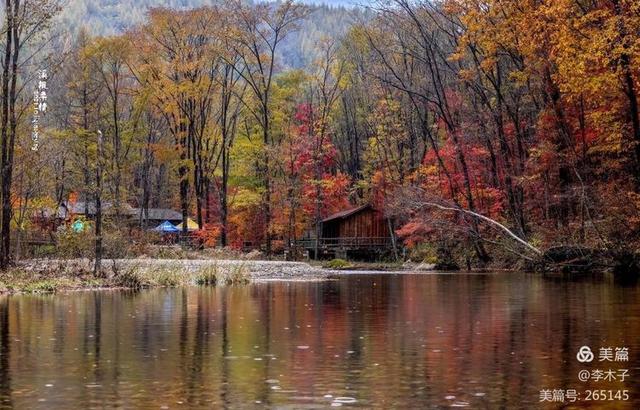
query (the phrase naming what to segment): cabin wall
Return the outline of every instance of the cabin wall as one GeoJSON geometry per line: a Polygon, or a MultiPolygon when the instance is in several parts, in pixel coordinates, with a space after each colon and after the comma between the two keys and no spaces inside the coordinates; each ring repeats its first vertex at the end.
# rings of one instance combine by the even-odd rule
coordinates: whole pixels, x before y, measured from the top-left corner
{"type": "Polygon", "coordinates": [[[389,237],[388,226],[381,213],[375,211],[370,209],[367,209],[352,215],[345,218],[327,222],[323,224],[323,238],[374,238],[389,237]]]}

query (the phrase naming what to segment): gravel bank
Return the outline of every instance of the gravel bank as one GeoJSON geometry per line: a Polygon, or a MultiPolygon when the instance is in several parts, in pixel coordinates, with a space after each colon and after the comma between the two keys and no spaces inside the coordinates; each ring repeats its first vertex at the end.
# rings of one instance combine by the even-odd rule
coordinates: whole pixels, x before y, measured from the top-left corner
{"type": "MultiPolygon", "coordinates": [[[[141,258],[139,259],[107,259],[102,262],[104,268],[111,268],[115,265],[116,269],[120,271],[132,268],[143,270],[155,270],[165,268],[175,270],[183,270],[190,273],[196,272],[206,267],[215,266],[222,270],[230,270],[241,265],[249,275],[252,281],[279,280],[312,280],[327,279],[330,272],[303,262],[266,261],[260,260],[231,260],[197,259],[153,259],[141,258]]],[[[69,265],[73,266],[90,265],[91,261],[87,259],[61,260],[50,259],[39,259],[22,262],[21,265],[27,267],[36,267],[41,269],[45,267],[53,267],[69,265]]]]}
{"type": "MultiPolygon", "coordinates": [[[[322,269],[303,262],[266,261],[240,260],[205,260],[161,259],[120,259],[116,261],[117,266],[134,266],[144,269],[147,265],[151,268],[166,267],[179,267],[184,270],[194,272],[208,266],[216,266],[222,269],[229,269],[242,265],[249,273],[250,277],[253,281],[260,280],[296,280],[325,279],[329,275],[328,271],[322,269]]],[[[114,263],[110,261],[106,263],[114,263]]]]}

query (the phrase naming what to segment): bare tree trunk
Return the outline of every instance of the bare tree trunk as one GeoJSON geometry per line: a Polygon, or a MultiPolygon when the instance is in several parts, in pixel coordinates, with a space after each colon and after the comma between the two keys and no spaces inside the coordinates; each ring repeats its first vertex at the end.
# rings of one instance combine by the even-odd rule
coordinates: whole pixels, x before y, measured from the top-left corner
{"type": "Polygon", "coordinates": [[[96,162],[96,188],[95,201],[96,205],[95,226],[95,255],[94,274],[96,277],[100,275],[101,270],[102,254],[102,206],[101,202],[102,186],[102,174],[103,136],[101,131],[98,131],[98,140],[96,162]]]}
{"type": "Polygon", "coordinates": [[[0,268],[6,268],[10,260],[9,247],[10,243],[7,237],[9,233],[5,231],[4,218],[5,212],[11,211],[5,209],[5,199],[10,191],[6,189],[7,183],[5,179],[6,159],[8,146],[8,121],[9,103],[8,99],[9,95],[9,73],[13,42],[12,40],[13,30],[13,14],[11,10],[12,4],[11,0],[6,0],[5,5],[6,23],[7,21],[6,35],[5,52],[2,76],[2,107],[1,140],[1,157],[0,168],[2,179],[2,214],[0,220],[0,268]]]}
{"type": "MultiPolygon", "coordinates": [[[[84,168],[83,172],[84,180],[84,214],[86,217],[89,213],[89,205],[91,197],[90,192],[90,181],[91,179],[89,161],[89,152],[88,141],[85,141],[84,148],[84,168]]],[[[88,132],[89,126],[88,115],[89,117],[88,98],[87,88],[85,82],[83,90],[83,127],[85,132],[88,132]]]]}
{"type": "MultiPolygon", "coordinates": [[[[550,69],[546,66],[545,71],[545,79],[548,90],[549,97],[552,103],[559,135],[554,142],[558,155],[566,157],[566,152],[571,144],[572,138],[571,128],[567,122],[561,99],[561,92],[557,85],[553,81],[550,69]]],[[[558,170],[558,175],[560,195],[559,214],[557,220],[561,227],[567,227],[572,201],[570,197],[570,186],[572,182],[571,170],[566,158],[562,158],[558,170]]]]}
{"type": "Polygon", "coordinates": [[[265,125],[263,131],[263,138],[266,150],[264,154],[264,184],[263,207],[265,222],[265,228],[264,228],[266,251],[267,255],[270,255],[272,251],[271,224],[271,187],[270,166],[270,162],[268,149],[269,143],[269,125],[268,112],[266,108],[267,104],[265,103],[264,123],[265,125]]]}
{"type": "Polygon", "coordinates": [[[211,219],[210,198],[211,192],[211,182],[209,178],[207,177],[204,181],[204,198],[205,202],[204,206],[205,208],[204,219],[205,223],[210,223],[211,219]]]}
{"type": "MultiPolygon", "coordinates": [[[[189,182],[187,176],[188,168],[185,166],[180,166],[178,171],[180,180],[180,194],[182,217],[182,236],[184,240],[188,235],[188,200],[189,182]]],[[[184,160],[184,154],[180,157],[184,160]]]]}
{"type": "Polygon", "coordinates": [[[141,207],[139,215],[139,227],[148,227],[148,215],[150,196],[150,176],[149,153],[146,149],[144,167],[142,173],[142,190],[143,188],[141,203],[141,207]]]}
{"type": "Polygon", "coordinates": [[[13,154],[15,142],[16,122],[15,106],[16,98],[17,63],[20,44],[16,25],[15,16],[19,7],[19,1],[6,0],[6,7],[5,11],[7,20],[5,54],[2,82],[2,121],[1,144],[2,156],[1,160],[2,184],[2,213],[0,223],[0,235],[1,239],[0,250],[0,268],[6,268],[11,262],[10,231],[11,211],[11,194],[13,163],[13,154]]]}
{"type": "Polygon", "coordinates": [[[399,258],[397,243],[395,232],[391,218],[387,218],[389,233],[391,238],[393,251],[396,262],[399,258]]]}
{"type": "Polygon", "coordinates": [[[112,109],[113,109],[114,131],[114,147],[115,167],[116,167],[114,179],[114,188],[115,192],[114,199],[114,205],[116,217],[118,221],[121,214],[121,190],[122,176],[121,153],[121,139],[118,114],[118,95],[119,91],[117,85],[114,89],[114,95],[112,109]]]}
{"type": "Polygon", "coordinates": [[[235,76],[234,66],[235,62],[225,64],[221,95],[221,109],[219,121],[222,139],[221,144],[221,163],[222,173],[220,186],[218,190],[219,197],[220,215],[221,230],[220,237],[220,245],[225,248],[228,244],[228,184],[230,165],[230,150],[235,131],[235,127],[237,119],[237,107],[235,113],[230,113],[231,103],[234,93],[233,88],[237,80],[235,76]]]}
{"type": "Polygon", "coordinates": [[[222,156],[222,186],[220,192],[220,211],[221,227],[221,235],[220,239],[222,248],[227,246],[228,224],[228,182],[229,172],[227,147],[226,134],[223,139],[222,156]]]}

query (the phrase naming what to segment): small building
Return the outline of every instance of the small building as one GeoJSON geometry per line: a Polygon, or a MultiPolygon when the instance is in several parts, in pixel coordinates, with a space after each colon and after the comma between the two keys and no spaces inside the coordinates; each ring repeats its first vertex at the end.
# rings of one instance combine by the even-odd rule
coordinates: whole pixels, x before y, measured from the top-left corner
{"type": "Polygon", "coordinates": [[[158,208],[148,208],[148,214],[141,208],[132,208],[131,213],[136,221],[142,219],[143,223],[146,219],[146,227],[155,227],[164,222],[167,221],[174,225],[179,225],[182,221],[182,213],[172,209],[158,208]]]}
{"type": "MultiPolygon", "coordinates": [[[[78,201],[74,202],[66,201],[59,205],[54,215],[59,219],[63,221],[72,219],[76,217],[83,217],[90,220],[95,220],[97,209],[95,201],[78,201]]],[[[101,203],[101,212],[104,217],[116,215],[116,206],[111,202],[105,201],[101,203]]],[[[128,219],[132,214],[132,210],[133,208],[126,203],[121,203],[119,212],[121,218],[128,219]]]]}
{"type": "MultiPolygon", "coordinates": [[[[45,207],[35,210],[32,216],[32,222],[43,229],[51,231],[55,230],[61,225],[72,222],[77,218],[83,218],[89,220],[94,220],[96,216],[96,205],[95,201],[88,202],[80,201],[74,202],[64,201],[55,208],[45,207]]],[[[101,204],[103,217],[114,217],[116,210],[111,202],[106,201],[101,204]]],[[[126,203],[121,205],[120,210],[120,218],[126,220],[130,219],[132,214],[132,208],[126,203]]]]}
{"type": "MultiPolygon", "coordinates": [[[[83,202],[85,201],[74,201],[76,202],[64,201],[56,209],[44,208],[37,210],[34,214],[33,219],[38,225],[53,231],[60,225],[72,222],[77,218],[83,218],[89,220],[94,220],[96,215],[96,205],[95,201],[83,202]]],[[[147,213],[141,208],[135,208],[124,202],[120,207],[120,221],[126,223],[131,227],[138,226],[139,221],[143,221],[143,227],[150,228],[154,228],[166,221],[174,225],[179,225],[182,221],[182,213],[172,209],[158,208],[149,208],[147,213]]],[[[102,203],[102,213],[104,218],[113,218],[117,212],[112,202],[106,201],[102,203]]]]}
{"type": "Polygon", "coordinates": [[[368,204],[333,214],[322,220],[321,235],[316,246],[316,238],[311,238],[300,241],[301,245],[315,258],[326,257],[345,257],[350,256],[368,259],[392,251],[393,243],[388,219],[384,217],[383,213],[375,209],[368,204]],[[318,255],[315,255],[317,245],[318,255]]]}

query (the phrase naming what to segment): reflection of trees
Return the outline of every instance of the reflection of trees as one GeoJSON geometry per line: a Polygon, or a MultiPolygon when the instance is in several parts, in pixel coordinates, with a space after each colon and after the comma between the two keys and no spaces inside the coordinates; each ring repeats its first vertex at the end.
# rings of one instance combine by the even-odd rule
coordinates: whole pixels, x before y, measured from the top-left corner
{"type": "Polygon", "coordinates": [[[2,407],[12,408],[13,406],[11,392],[11,380],[10,357],[11,352],[10,339],[9,316],[9,308],[8,297],[0,297],[0,397],[2,407]]]}
{"type": "MultiPolygon", "coordinates": [[[[184,377],[187,381],[188,403],[191,405],[204,405],[204,403],[197,401],[198,394],[201,388],[205,383],[203,376],[203,362],[206,361],[206,353],[208,349],[209,339],[209,316],[210,318],[209,306],[210,300],[199,290],[196,295],[196,300],[197,304],[196,311],[196,325],[192,343],[191,366],[184,366],[184,377]]],[[[183,293],[183,299],[187,298],[186,293],[183,293]]]]}
{"type": "Polygon", "coordinates": [[[94,315],[93,332],[94,355],[93,353],[94,369],[94,377],[97,382],[101,382],[103,374],[100,364],[101,358],[101,346],[102,324],[102,295],[94,292],[93,295],[94,307],[93,311],[94,315]]]}
{"type": "Polygon", "coordinates": [[[266,379],[278,379],[283,390],[297,390],[296,396],[320,399],[325,393],[355,396],[362,406],[404,407],[430,407],[450,404],[443,398],[450,394],[472,403],[471,408],[512,408],[537,401],[539,388],[577,388],[575,350],[580,344],[623,346],[640,352],[639,288],[617,287],[600,282],[574,282],[547,280],[537,276],[477,275],[422,276],[361,276],[337,281],[314,283],[270,283],[241,287],[162,289],[134,293],[90,292],[51,297],[16,297],[0,299],[0,397],[12,399],[16,407],[27,406],[44,391],[35,389],[44,380],[53,380],[57,392],[73,395],[73,400],[113,402],[115,406],[158,406],[179,402],[196,407],[237,408],[257,400],[274,407],[290,404],[291,395],[272,390],[266,379]],[[32,391],[22,396],[11,395],[12,389],[32,391]],[[100,383],[103,388],[87,389],[85,384],[100,383]],[[471,395],[476,391],[486,393],[482,399],[471,395]]]}
{"type": "Polygon", "coordinates": [[[223,288],[221,295],[221,301],[222,305],[221,314],[222,318],[221,319],[222,341],[221,346],[222,355],[220,359],[221,367],[221,375],[222,375],[220,388],[221,388],[220,396],[225,410],[230,408],[229,387],[229,361],[226,359],[229,355],[228,322],[227,317],[228,313],[227,298],[227,288],[223,288]]]}
{"type": "Polygon", "coordinates": [[[264,381],[275,377],[271,377],[270,371],[271,367],[271,359],[263,355],[271,353],[271,325],[272,321],[271,306],[273,302],[274,295],[273,290],[273,284],[269,283],[264,286],[255,288],[258,289],[257,298],[254,296],[255,301],[259,307],[259,319],[260,327],[262,333],[259,337],[260,343],[257,353],[262,354],[264,364],[261,368],[262,378],[263,382],[258,384],[259,388],[257,395],[262,404],[268,406],[272,404],[270,398],[270,386],[264,381]]]}
{"type": "MultiPolygon", "coordinates": [[[[188,309],[187,302],[188,304],[187,290],[183,288],[179,291],[180,293],[180,311],[179,334],[179,350],[180,356],[184,364],[184,360],[187,353],[188,331],[188,309]]],[[[180,369],[184,369],[184,365],[180,369]]]]}

